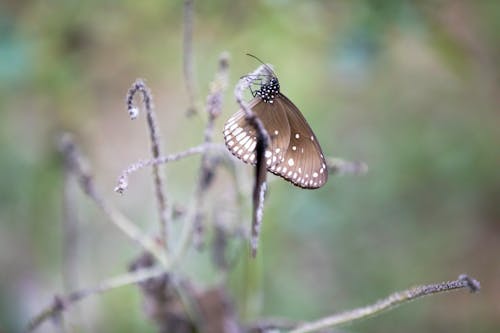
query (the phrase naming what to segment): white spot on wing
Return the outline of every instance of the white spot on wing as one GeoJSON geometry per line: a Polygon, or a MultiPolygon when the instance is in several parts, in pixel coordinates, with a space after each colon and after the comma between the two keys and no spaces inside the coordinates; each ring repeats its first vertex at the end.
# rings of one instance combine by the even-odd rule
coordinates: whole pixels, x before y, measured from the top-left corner
{"type": "Polygon", "coordinates": [[[236,140],[239,142],[240,141],[246,136],[248,135],[244,132],[241,133],[236,136],[236,140]]]}
{"type": "Polygon", "coordinates": [[[251,137],[247,136],[246,137],[242,139],[239,143],[242,145],[243,145],[248,142],[249,142],[250,138],[251,137]]]}
{"type": "Polygon", "coordinates": [[[295,135],[296,140],[297,139],[301,138],[300,137],[300,136],[297,132],[295,135]]]}
{"type": "Polygon", "coordinates": [[[234,129],[233,135],[237,135],[244,130],[240,127],[238,127],[238,129],[237,127],[235,131],[234,129]]]}
{"type": "Polygon", "coordinates": [[[293,166],[294,165],[294,161],[293,158],[290,158],[287,163],[288,163],[289,166],[293,166]]]}

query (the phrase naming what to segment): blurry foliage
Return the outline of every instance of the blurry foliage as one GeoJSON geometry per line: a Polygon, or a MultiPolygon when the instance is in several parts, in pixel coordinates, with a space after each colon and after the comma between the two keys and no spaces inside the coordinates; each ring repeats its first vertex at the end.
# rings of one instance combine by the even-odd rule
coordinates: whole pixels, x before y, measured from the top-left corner
{"type": "MultiPolygon", "coordinates": [[[[230,279],[234,297],[247,319],[259,316],[282,316],[305,320],[366,303],[409,284],[445,279],[467,272],[483,282],[484,291],[476,297],[439,296],[346,328],[354,332],[388,332],[399,326],[408,332],[497,332],[500,326],[498,317],[500,232],[499,114],[500,2],[496,1],[255,1],[196,1],[194,44],[197,83],[204,97],[220,51],[230,51],[232,83],[257,65],[243,54],[250,52],[275,65],[284,92],[296,103],[310,121],[327,154],[366,161],[371,171],[364,177],[334,177],[319,191],[303,191],[279,180],[271,182],[264,218],[262,245],[257,261],[247,262],[244,250],[230,279]]],[[[150,179],[147,172],[137,175],[127,197],[114,199],[111,189],[118,174],[127,163],[149,155],[143,124],[128,124],[123,99],[127,88],[136,77],[146,77],[153,90],[167,150],[182,149],[201,139],[203,118],[185,119],[186,97],[182,80],[182,2],[181,1],[5,1],[0,4],[0,117],[0,328],[17,332],[30,315],[47,303],[54,293],[61,292],[61,164],[54,152],[54,138],[59,129],[75,130],[92,160],[93,170],[106,193],[149,230],[156,228],[150,179]]],[[[110,227],[85,199],[81,199],[82,240],[78,250],[80,284],[88,287],[106,276],[95,265],[95,257],[119,271],[136,251],[110,227]]],[[[79,317],[94,331],[155,331],[144,319],[136,291],[127,288],[81,304],[68,318],[79,317]]],[[[173,201],[182,201],[193,189],[191,161],[169,168],[167,181],[173,201]]],[[[204,254],[195,254],[187,266],[202,284],[216,280],[204,254]]],[[[223,119],[235,110],[230,88],[223,119]]]]}

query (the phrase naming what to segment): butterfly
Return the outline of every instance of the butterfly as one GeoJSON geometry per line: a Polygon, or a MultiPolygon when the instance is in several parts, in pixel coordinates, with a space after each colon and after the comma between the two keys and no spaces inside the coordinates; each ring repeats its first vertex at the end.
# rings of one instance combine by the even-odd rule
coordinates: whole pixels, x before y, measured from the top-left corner
{"type": "MultiPolygon", "coordinates": [[[[251,90],[253,97],[248,106],[260,120],[268,133],[270,141],[265,153],[266,168],[270,172],[281,177],[299,187],[306,189],[314,189],[319,188],[325,184],[328,178],[328,171],[323,153],[316,136],[299,110],[285,95],[281,93],[279,80],[271,69],[261,61],[267,69],[270,75],[261,75],[258,90],[251,90]]],[[[240,109],[225,123],[223,132],[225,144],[231,153],[244,162],[255,165],[256,161],[256,154],[255,150],[257,143],[256,130],[250,125],[246,119],[244,110],[240,109]]]]}

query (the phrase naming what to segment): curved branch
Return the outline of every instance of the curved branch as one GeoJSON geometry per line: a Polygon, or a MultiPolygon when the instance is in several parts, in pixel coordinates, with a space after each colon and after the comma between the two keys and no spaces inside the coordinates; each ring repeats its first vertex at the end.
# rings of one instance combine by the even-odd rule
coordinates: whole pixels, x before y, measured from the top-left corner
{"type": "Polygon", "coordinates": [[[362,319],[372,316],[381,312],[424,296],[440,293],[457,289],[467,288],[472,292],[478,292],[480,288],[480,282],[464,274],[459,276],[457,280],[444,282],[436,284],[424,285],[418,286],[402,291],[394,293],[385,298],[378,301],[374,304],[333,315],[316,321],[300,325],[298,328],[289,331],[289,333],[306,333],[334,327],[351,322],[355,320],[362,319]]]}
{"type": "MultiPolygon", "coordinates": [[[[153,158],[157,158],[161,155],[160,148],[159,131],[156,120],[156,115],[154,111],[151,92],[143,80],[137,79],[129,90],[126,99],[128,112],[132,119],[135,119],[138,115],[138,109],[133,104],[133,99],[136,93],[140,92],[143,96],[143,100],[146,111],[147,122],[150,134],[151,149],[153,158]]],[[[160,225],[160,238],[167,249],[168,231],[169,220],[168,216],[166,195],[163,188],[164,184],[164,180],[160,171],[159,165],[153,165],[153,175],[155,188],[156,200],[158,205],[160,225]]]]}

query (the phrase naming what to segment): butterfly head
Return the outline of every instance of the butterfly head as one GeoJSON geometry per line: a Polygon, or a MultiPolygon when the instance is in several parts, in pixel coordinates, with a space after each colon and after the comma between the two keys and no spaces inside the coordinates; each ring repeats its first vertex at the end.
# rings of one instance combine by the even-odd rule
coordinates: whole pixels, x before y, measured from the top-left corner
{"type": "Polygon", "coordinates": [[[255,90],[255,95],[260,97],[265,103],[273,103],[275,98],[280,92],[280,87],[279,82],[277,78],[273,76],[269,82],[264,84],[256,91],[255,90]]]}

